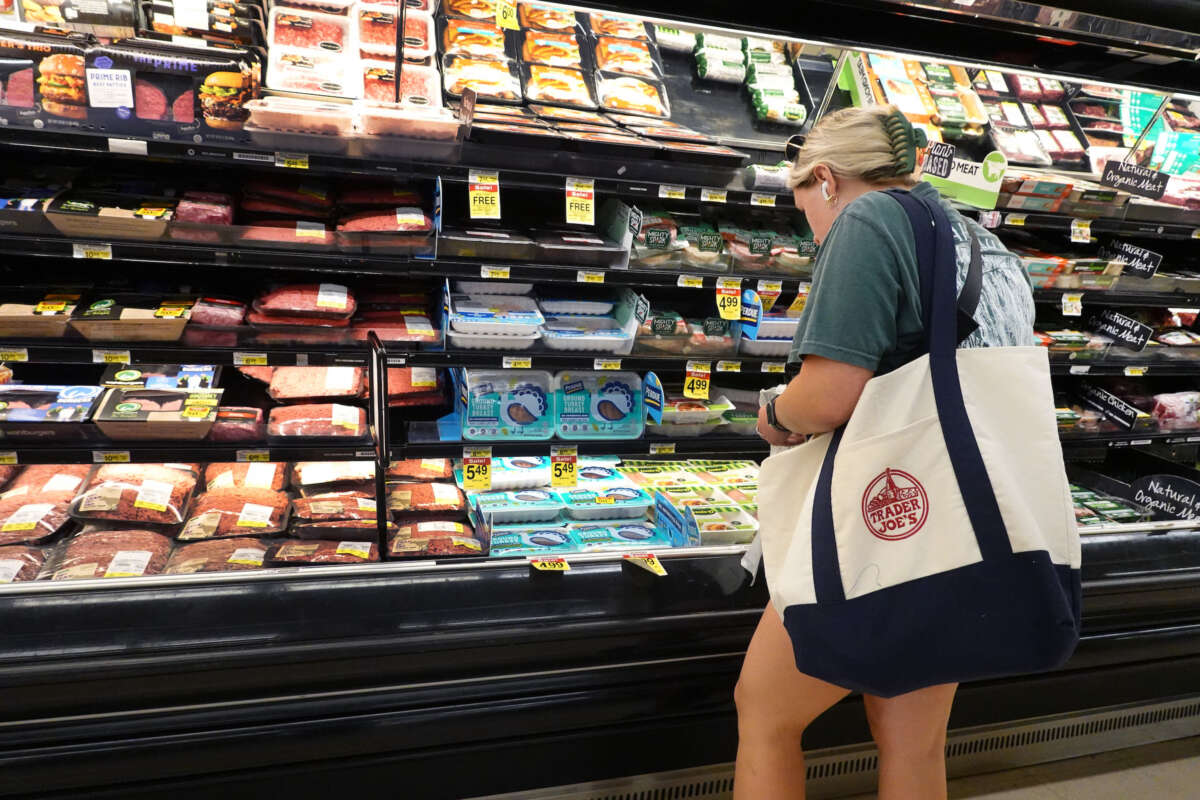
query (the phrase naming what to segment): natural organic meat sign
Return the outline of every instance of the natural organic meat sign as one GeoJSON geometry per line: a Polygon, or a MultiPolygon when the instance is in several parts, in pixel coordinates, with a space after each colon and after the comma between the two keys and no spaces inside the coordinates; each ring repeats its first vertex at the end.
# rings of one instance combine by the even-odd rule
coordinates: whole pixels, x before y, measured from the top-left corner
{"type": "Polygon", "coordinates": [[[911,475],[900,470],[888,468],[873,479],[863,494],[862,509],[864,521],[875,536],[888,541],[901,540],[912,536],[922,527],[928,516],[928,498],[922,485],[911,475]]]}

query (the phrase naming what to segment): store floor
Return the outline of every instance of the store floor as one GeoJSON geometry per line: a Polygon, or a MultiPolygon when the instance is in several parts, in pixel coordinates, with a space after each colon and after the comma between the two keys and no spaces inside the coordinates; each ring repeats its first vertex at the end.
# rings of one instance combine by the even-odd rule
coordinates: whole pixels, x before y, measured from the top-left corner
{"type": "MultiPolygon", "coordinates": [[[[1019,769],[951,780],[949,787],[950,800],[1189,800],[1200,797],[1200,737],[1195,737],[1019,769]]],[[[863,794],[842,800],[873,800],[875,794],[863,794]]]]}

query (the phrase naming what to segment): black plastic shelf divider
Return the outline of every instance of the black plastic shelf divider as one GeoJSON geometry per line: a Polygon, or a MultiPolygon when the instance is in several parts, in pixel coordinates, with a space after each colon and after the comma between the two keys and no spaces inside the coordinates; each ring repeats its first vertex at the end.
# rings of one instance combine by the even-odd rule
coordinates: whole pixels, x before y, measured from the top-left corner
{"type": "Polygon", "coordinates": [[[0,339],[0,359],[8,363],[81,364],[204,364],[246,366],[367,366],[371,354],[366,346],[341,349],[280,348],[276,346],[261,348],[251,344],[228,347],[194,347],[164,343],[68,342],[61,340],[30,340],[0,339]]]}
{"type": "Polygon", "coordinates": [[[1200,376],[1200,360],[1168,362],[1151,360],[1142,362],[1129,360],[1117,361],[1093,360],[1095,361],[1051,362],[1051,375],[1125,376],[1130,377],[1153,376],[1200,376]]]}
{"type": "Polygon", "coordinates": [[[654,455],[675,455],[693,458],[708,456],[719,458],[741,457],[760,458],[769,454],[769,446],[758,436],[702,436],[671,440],[655,438],[631,440],[603,440],[569,441],[559,440],[507,442],[447,442],[411,443],[391,446],[391,456],[393,460],[405,458],[460,458],[465,447],[491,447],[493,457],[525,456],[545,451],[548,455],[551,445],[576,444],[580,455],[607,455],[625,458],[636,458],[654,455]]]}
{"type": "Polygon", "coordinates": [[[499,368],[516,368],[513,363],[519,363],[521,368],[559,370],[564,369],[587,370],[626,370],[640,372],[651,371],[667,373],[684,372],[689,360],[709,362],[715,379],[727,374],[754,374],[771,375],[787,373],[786,356],[775,358],[763,358],[740,355],[715,356],[701,355],[612,355],[546,351],[505,353],[498,351],[422,351],[405,354],[389,354],[388,366],[499,368]]]}
{"type": "Polygon", "coordinates": [[[1183,444],[1200,444],[1200,431],[1174,431],[1170,432],[1152,431],[1118,431],[1113,432],[1079,433],[1065,433],[1060,436],[1063,448],[1067,452],[1097,448],[1113,448],[1132,447],[1156,444],[1178,445],[1183,444]]]}
{"type": "Polygon", "coordinates": [[[375,459],[377,454],[372,442],[358,442],[354,445],[291,444],[287,445],[247,442],[240,443],[182,442],[115,442],[105,441],[77,442],[58,443],[44,442],[32,443],[0,442],[0,462],[23,464],[98,463],[240,462],[269,461],[343,461],[375,459]]]}
{"type": "Polygon", "coordinates": [[[1088,306],[1121,307],[1191,307],[1200,306],[1200,293],[1176,292],[1141,292],[1123,289],[1099,290],[1046,288],[1034,290],[1034,301],[1039,304],[1062,305],[1064,295],[1081,295],[1084,308],[1088,306]]]}
{"type": "Polygon", "coordinates": [[[1017,230],[1026,229],[1070,234],[1075,219],[1087,220],[1092,235],[1121,235],[1184,240],[1193,238],[1196,231],[1200,230],[1200,213],[1195,224],[1109,218],[1086,219],[1060,214],[999,210],[1000,220],[997,228],[1005,230],[1017,230]]]}

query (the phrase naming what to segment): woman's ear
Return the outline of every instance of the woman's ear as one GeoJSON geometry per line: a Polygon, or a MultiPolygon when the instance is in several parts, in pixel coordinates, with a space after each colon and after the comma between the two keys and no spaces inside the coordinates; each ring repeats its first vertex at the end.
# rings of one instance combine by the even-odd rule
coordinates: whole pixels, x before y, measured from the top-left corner
{"type": "Polygon", "coordinates": [[[812,171],[819,188],[824,183],[827,187],[827,193],[822,191],[822,196],[836,197],[838,193],[837,179],[828,166],[823,164],[817,164],[812,171]]]}

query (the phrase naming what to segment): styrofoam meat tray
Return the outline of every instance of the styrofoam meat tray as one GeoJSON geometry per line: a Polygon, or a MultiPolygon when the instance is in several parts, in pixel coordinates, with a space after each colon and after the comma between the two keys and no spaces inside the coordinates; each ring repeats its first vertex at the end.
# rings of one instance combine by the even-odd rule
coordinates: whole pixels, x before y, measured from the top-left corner
{"type": "Polygon", "coordinates": [[[664,403],[662,414],[664,423],[668,425],[675,424],[686,424],[703,423],[721,419],[725,411],[731,410],[735,406],[722,395],[714,399],[707,400],[698,400],[679,397],[671,397],[664,403]]]}
{"type": "Polygon", "coordinates": [[[538,301],[543,313],[550,315],[562,315],[566,314],[585,315],[602,315],[609,314],[614,306],[614,302],[606,300],[590,300],[572,299],[560,297],[539,297],[538,301]]]}
{"type": "Polygon", "coordinates": [[[616,485],[597,491],[586,489],[563,490],[560,495],[568,516],[575,519],[608,519],[644,517],[648,509],[653,506],[654,500],[646,491],[631,485],[616,485]]]}
{"type": "Polygon", "coordinates": [[[616,353],[631,342],[632,335],[616,326],[615,319],[600,317],[548,317],[542,330],[543,340],[548,348],[555,350],[616,353]],[[592,324],[590,320],[596,320],[597,324],[592,324]]]}
{"type": "Polygon", "coordinates": [[[532,291],[533,283],[495,281],[454,281],[455,291],[471,295],[525,295],[532,291]]]}
{"type": "Polygon", "coordinates": [[[539,489],[525,489],[520,491],[494,492],[476,495],[474,501],[478,512],[493,523],[503,524],[529,522],[543,522],[556,519],[564,507],[563,501],[555,491],[539,489]]]}
{"type": "Polygon", "coordinates": [[[486,333],[464,333],[451,330],[447,334],[450,342],[454,347],[464,349],[521,351],[529,349],[541,338],[541,334],[537,331],[529,335],[510,335],[486,333]]]}
{"type": "Polygon", "coordinates": [[[797,329],[799,320],[799,316],[788,316],[781,314],[767,314],[762,316],[758,326],[758,334],[761,339],[792,339],[797,329]]]}
{"type": "Polygon", "coordinates": [[[756,339],[742,338],[740,345],[740,352],[745,355],[761,357],[769,357],[776,356],[783,357],[788,355],[792,344],[792,339],[756,339]]]}
{"type": "Polygon", "coordinates": [[[450,322],[453,330],[465,333],[528,336],[536,333],[545,320],[533,298],[519,295],[480,295],[452,294],[450,300],[450,322]]]}
{"type": "Polygon", "coordinates": [[[646,424],[646,431],[648,436],[662,436],[671,438],[682,437],[698,437],[728,426],[723,419],[697,423],[672,423],[656,424],[648,420],[646,424]]]}

